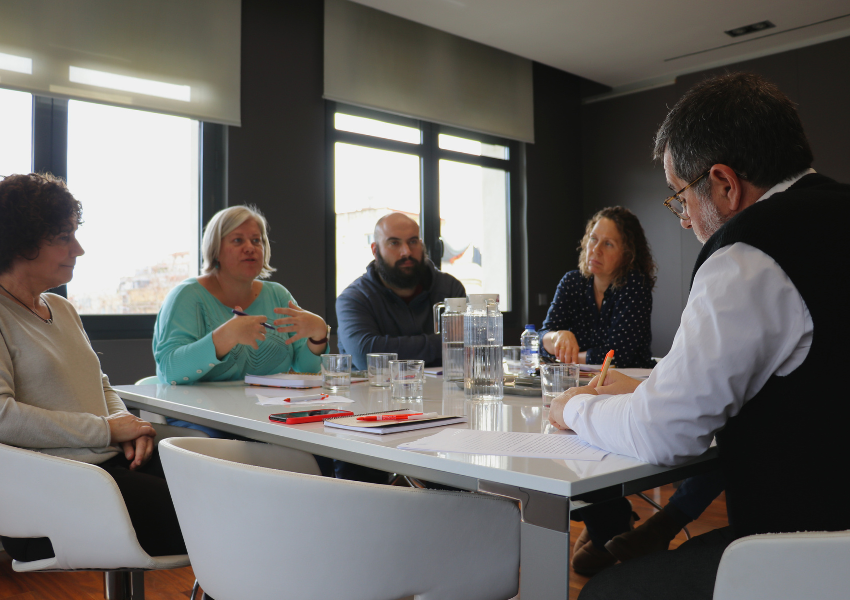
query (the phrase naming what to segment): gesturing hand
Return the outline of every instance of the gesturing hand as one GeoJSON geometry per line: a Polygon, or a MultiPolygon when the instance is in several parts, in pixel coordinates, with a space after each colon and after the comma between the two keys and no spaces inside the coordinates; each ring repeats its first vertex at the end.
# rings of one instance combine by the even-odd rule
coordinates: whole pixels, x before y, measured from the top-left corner
{"type": "Polygon", "coordinates": [[[575,336],[571,331],[563,330],[559,330],[545,337],[549,338],[544,340],[544,348],[562,363],[578,363],[579,359],[579,345],[575,336]]]}
{"type": "Polygon", "coordinates": [[[278,327],[278,331],[284,333],[294,333],[285,343],[289,345],[300,339],[307,338],[321,339],[326,337],[327,331],[327,326],[324,320],[319,316],[303,309],[297,306],[294,302],[290,301],[287,308],[275,308],[274,312],[278,314],[288,315],[284,318],[276,319],[273,324],[278,327]]]}
{"type": "MultiPolygon", "coordinates": [[[[266,340],[266,330],[262,325],[266,320],[266,316],[256,316],[252,315],[242,316],[237,315],[220,326],[213,332],[212,336],[217,358],[221,359],[238,344],[248,345],[258,350],[258,341],[266,340]]],[[[235,310],[242,311],[241,307],[235,306],[235,310]]]]}

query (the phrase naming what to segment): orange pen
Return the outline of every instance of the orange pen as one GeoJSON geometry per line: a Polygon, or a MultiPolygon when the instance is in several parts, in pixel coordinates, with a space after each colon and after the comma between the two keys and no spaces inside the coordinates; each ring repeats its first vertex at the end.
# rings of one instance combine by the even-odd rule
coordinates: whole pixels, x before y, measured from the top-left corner
{"type": "Polygon", "coordinates": [[[607,377],[607,373],[614,355],[614,351],[612,348],[606,355],[600,375],[600,378],[597,383],[597,388],[604,385],[605,379],[607,377]]]}

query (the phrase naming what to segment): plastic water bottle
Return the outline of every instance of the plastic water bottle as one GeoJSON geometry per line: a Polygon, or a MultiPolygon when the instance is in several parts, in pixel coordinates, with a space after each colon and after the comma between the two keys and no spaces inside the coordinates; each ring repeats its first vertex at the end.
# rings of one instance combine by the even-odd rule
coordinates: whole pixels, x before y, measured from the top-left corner
{"type": "Polygon", "coordinates": [[[521,371],[525,374],[533,374],[535,370],[539,367],[539,337],[534,324],[527,324],[521,336],[521,371]]]}

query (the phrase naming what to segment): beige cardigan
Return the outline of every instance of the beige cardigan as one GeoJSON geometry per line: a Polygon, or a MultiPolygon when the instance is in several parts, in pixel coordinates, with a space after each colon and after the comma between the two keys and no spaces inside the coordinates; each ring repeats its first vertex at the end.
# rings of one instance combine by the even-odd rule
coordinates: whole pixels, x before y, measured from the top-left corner
{"type": "Polygon", "coordinates": [[[57,295],[45,293],[44,297],[52,312],[53,322],[48,324],[14,301],[0,294],[0,414],[0,442],[19,447],[38,450],[48,454],[95,464],[101,463],[116,455],[120,448],[110,445],[110,431],[105,416],[127,410],[118,395],[110,386],[107,376],[101,372],[99,359],[91,347],[79,316],[68,301],[57,295]]]}

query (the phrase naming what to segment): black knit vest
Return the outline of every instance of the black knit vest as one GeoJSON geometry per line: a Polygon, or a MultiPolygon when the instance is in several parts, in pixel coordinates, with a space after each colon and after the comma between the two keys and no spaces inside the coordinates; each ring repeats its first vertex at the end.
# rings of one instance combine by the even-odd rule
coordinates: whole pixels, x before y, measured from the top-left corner
{"type": "Polygon", "coordinates": [[[756,533],[850,529],[850,497],[844,492],[850,463],[850,382],[844,374],[850,369],[850,355],[845,349],[850,341],[847,313],[850,307],[846,290],[850,287],[850,248],[846,237],[850,223],[850,187],[815,173],[798,180],[792,187],[750,207],[726,223],[707,241],[696,261],[693,275],[716,250],[740,241],[760,249],[778,263],[800,293],[813,319],[813,343],[803,364],[785,377],[771,376],[764,386],[716,436],[723,470],[727,479],[726,500],[730,523],[739,536],[756,533]]]}

